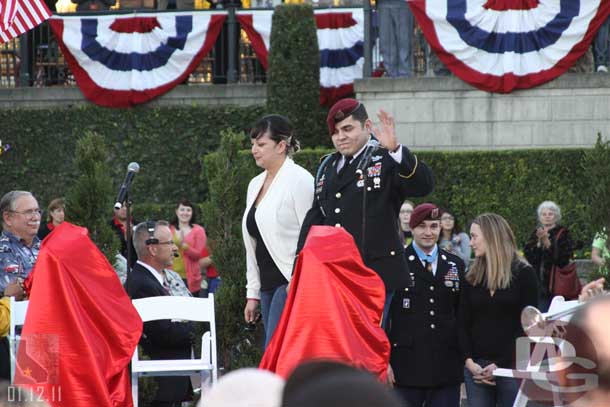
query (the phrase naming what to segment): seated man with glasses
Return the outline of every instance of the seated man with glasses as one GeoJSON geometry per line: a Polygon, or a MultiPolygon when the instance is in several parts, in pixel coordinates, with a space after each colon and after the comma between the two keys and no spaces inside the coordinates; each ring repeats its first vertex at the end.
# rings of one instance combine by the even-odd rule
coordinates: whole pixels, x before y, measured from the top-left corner
{"type": "Polygon", "coordinates": [[[40,241],[37,236],[41,218],[41,212],[37,201],[31,193],[26,191],[12,191],[5,194],[0,200],[0,214],[2,218],[2,232],[0,236],[0,293],[4,296],[6,290],[19,299],[23,296],[23,290],[7,290],[9,284],[23,281],[30,273],[36,261],[40,247],[40,241]]]}
{"type": "MultiPolygon", "coordinates": [[[[134,246],[138,259],[127,279],[126,286],[128,293],[132,299],[172,295],[179,295],[180,291],[187,291],[181,279],[174,279],[171,270],[165,270],[172,266],[174,256],[178,249],[174,243],[168,222],[163,221],[153,222],[149,221],[138,224],[135,229],[133,240],[134,246]],[[177,290],[175,284],[182,284],[181,290],[177,290]]],[[[187,322],[175,322],[168,320],[144,322],[143,333],[140,343],[145,354],[152,359],[188,359],[191,355],[191,338],[192,324],[187,322]]],[[[155,377],[157,384],[157,391],[152,406],[180,406],[182,401],[191,400],[192,389],[189,377],[155,377]]]]}
{"type": "MultiPolygon", "coordinates": [[[[23,281],[31,272],[37,259],[40,247],[40,241],[37,236],[38,229],[40,224],[41,214],[37,201],[29,191],[12,191],[5,194],[0,200],[0,213],[2,224],[2,232],[0,236],[0,297],[14,296],[18,301],[24,298],[23,281]]],[[[7,339],[4,337],[0,339],[0,378],[8,379],[10,375],[9,348],[7,339]]]]}

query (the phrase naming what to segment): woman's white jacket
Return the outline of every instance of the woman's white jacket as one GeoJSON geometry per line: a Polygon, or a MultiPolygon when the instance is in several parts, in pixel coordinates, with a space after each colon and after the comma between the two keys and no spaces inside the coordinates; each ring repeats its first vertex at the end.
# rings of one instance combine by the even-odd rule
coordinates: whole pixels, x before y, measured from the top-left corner
{"type": "MultiPolygon", "coordinates": [[[[291,281],[291,276],[299,234],[306,214],[313,204],[314,180],[311,174],[288,157],[276,175],[265,195],[259,203],[256,210],[255,219],[263,241],[273,260],[287,281],[291,281]]],[[[260,274],[255,255],[256,241],[248,232],[246,224],[247,216],[262,187],[267,174],[266,170],[251,180],[248,186],[246,208],[242,222],[242,232],[246,252],[247,274],[247,299],[260,299],[260,274]]]]}

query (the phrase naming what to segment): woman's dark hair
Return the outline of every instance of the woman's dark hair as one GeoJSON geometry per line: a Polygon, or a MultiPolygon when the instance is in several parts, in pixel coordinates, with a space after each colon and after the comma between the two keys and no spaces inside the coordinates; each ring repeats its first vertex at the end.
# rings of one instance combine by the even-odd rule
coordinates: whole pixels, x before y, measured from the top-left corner
{"type": "MultiPolygon", "coordinates": [[[[451,212],[444,209],[442,209],[442,213],[441,218],[442,221],[442,216],[447,215],[448,215],[452,216],[454,221],[454,225],[452,229],[451,234],[452,237],[462,232],[462,230],[456,216],[451,212]]],[[[441,234],[439,236],[439,243],[443,236],[443,232],[441,230],[441,234]]]]}
{"type": "MultiPolygon", "coordinates": [[[[181,198],[178,202],[175,207],[175,210],[177,210],[181,204],[183,206],[190,207],[192,210],[192,216],[189,225],[192,226],[197,223],[196,222],[197,216],[197,212],[196,208],[192,203],[192,202],[185,198],[181,198]]],[[[170,223],[172,225],[177,229],[179,230],[179,221],[177,216],[174,212],[174,214],[170,223]]]]}
{"type": "Polygon", "coordinates": [[[338,362],[319,360],[310,360],[296,367],[286,381],[282,396],[282,407],[333,407],[340,406],[363,407],[373,406],[396,407],[403,405],[396,393],[380,383],[371,373],[338,362]]]}
{"type": "Polygon", "coordinates": [[[295,136],[293,127],[289,120],[284,116],[276,114],[272,114],[263,117],[255,123],[250,132],[250,139],[257,139],[265,134],[269,135],[270,139],[277,143],[285,140],[287,145],[286,151],[289,156],[300,150],[300,144],[295,136]]]}

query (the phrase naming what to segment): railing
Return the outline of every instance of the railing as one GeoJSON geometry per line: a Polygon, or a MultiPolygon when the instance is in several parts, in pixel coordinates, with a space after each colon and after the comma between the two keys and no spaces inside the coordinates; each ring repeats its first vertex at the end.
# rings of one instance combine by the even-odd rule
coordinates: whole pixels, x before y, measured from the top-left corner
{"type": "Polygon", "coordinates": [[[21,84],[20,74],[21,66],[21,59],[19,45],[19,41],[11,41],[11,42],[3,44],[0,49],[0,87],[15,87],[21,84]]]}
{"type": "MultiPolygon", "coordinates": [[[[45,22],[22,36],[0,46],[0,87],[20,87],[76,86],[75,80],[64,58],[49,24],[45,22]]],[[[187,79],[186,84],[211,84],[239,82],[244,83],[258,83],[266,81],[266,75],[254,52],[246,33],[240,28],[233,9],[228,9],[229,12],[224,26],[212,50],[200,63],[187,79]]],[[[430,73],[428,60],[429,48],[421,31],[416,25],[413,37],[413,75],[422,76],[430,73]]],[[[371,69],[371,76],[379,76],[383,74],[381,57],[378,45],[378,27],[376,14],[373,9],[371,13],[370,35],[364,36],[370,41],[371,49],[370,62],[365,62],[371,69]]]]}
{"type": "MultiPolygon", "coordinates": [[[[421,29],[415,21],[414,26],[414,32],[411,38],[412,62],[412,74],[415,76],[431,76],[432,72],[429,61],[431,51],[421,29]]],[[[371,54],[371,72],[369,76],[375,77],[384,75],[383,64],[383,59],[381,55],[379,44],[379,25],[376,10],[371,10],[371,19],[370,38],[372,51],[371,54]]]]}
{"type": "MultiPolygon", "coordinates": [[[[48,22],[44,23],[22,36],[0,46],[0,87],[32,86],[36,87],[51,86],[72,86],[76,84],[73,76],[66,62],[48,22]]],[[[187,83],[191,84],[214,83],[228,83],[229,56],[234,55],[235,69],[235,81],[250,83],[265,82],[265,72],[257,59],[250,43],[244,31],[240,29],[234,14],[230,13],[213,49],[201,62],[188,78],[187,83]],[[234,43],[230,44],[228,31],[231,26],[237,30],[234,43]]]]}

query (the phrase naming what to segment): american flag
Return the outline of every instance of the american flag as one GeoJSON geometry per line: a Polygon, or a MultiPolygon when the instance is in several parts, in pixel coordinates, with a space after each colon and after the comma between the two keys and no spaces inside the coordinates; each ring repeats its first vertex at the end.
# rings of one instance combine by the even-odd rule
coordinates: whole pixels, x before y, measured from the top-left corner
{"type": "Polygon", "coordinates": [[[0,44],[8,41],[24,33],[40,24],[52,15],[52,14],[43,0],[0,0],[0,44]]]}

